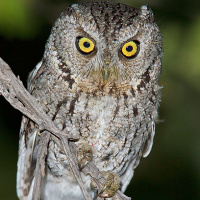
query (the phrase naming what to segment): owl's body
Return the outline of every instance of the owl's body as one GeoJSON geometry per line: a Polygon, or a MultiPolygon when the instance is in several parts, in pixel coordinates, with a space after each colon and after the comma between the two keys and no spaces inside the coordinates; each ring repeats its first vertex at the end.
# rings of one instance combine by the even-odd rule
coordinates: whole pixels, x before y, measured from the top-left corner
{"type": "MultiPolygon", "coordinates": [[[[161,69],[162,43],[162,38],[153,17],[151,10],[144,6],[140,10],[120,4],[114,4],[106,2],[99,3],[86,3],[78,5],[73,5],[64,11],[56,22],[49,38],[42,61],[29,76],[28,88],[31,93],[35,97],[49,117],[58,124],[58,128],[72,134],[78,135],[80,138],[75,145],[86,143],[93,148],[93,160],[100,171],[112,171],[117,173],[120,177],[123,193],[131,180],[135,168],[139,163],[141,156],[147,156],[151,149],[155,130],[155,121],[157,117],[157,110],[159,103],[159,90],[158,81],[161,69]],[[134,41],[137,50],[133,56],[127,55],[121,50],[127,42],[134,41]],[[86,52],[78,46],[82,38],[88,38],[84,48],[88,47],[88,43],[94,44],[94,48],[90,52],[86,52]]],[[[43,193],[41,199],[45,200],[62,199],[84,199],[80,189],[70,169],[65,155],[54,142],[50,141],[48,149],[46,175],[43,181],[43,193]]],[[[17,189],[18,195],[21,200],[31,199],[32,192],[34,167],[37,151],[38,138],[35,124],[24,117],[20,134],[20,142],[17,181],[17,189]]],[[[90,178],[81,174],[84,182],[92,198],[97,194],[90,187],[90,178]]],[[[126,50],[133,50],[129,46],[126,50]]]]}

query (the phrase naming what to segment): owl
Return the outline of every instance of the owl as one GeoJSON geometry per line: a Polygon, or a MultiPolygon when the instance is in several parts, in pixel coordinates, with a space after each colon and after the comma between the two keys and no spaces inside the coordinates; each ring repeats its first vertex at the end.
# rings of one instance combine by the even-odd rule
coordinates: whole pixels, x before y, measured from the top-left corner
{"type": "MultiPolygon", "coordinates": [[[[132,179],[134,172],[140,161],[141,157],[146,157],[151,150],[154,136],[160,98],[160,88],[158,83],[161,72],[161,59],[163,52],[162,37],[151,10],[147,5],[138,9],[119,3],[102,2],[73,4],[64,11],[56,21],[47,42],[42,60],[30,74],[28,80],[28,90],[34,96],[41,107],[46,113],[57,125],[60,130],[79,136],[79,140],[75,141],[77,148],[77,158],[81,168],[88,164],[83,156],[87,150],[91,158],[100,171],[108,175],[112,173],[113,181],[117,186],[115,187],[106,182],[106,188],[119,189],[124,192],[132,179]]],[[[61,148],[51,139],[48,145],[48,153],[46,159],[46,173],[42,183],[41,200],[68,200],[75,199],[80,200],[84,199],[80,188],[70,169],[68,160],[61,148]]],[[[37,156],[38,143],[40,136],[37,124],[27,118],[23,117],[20,133],[17,181],[17,193],[20,200],[31,200],[33,190],[35,165],[37,156]]],[[[92,199],[98,195],[102,197],[112,197],[115,191],[112,193],[111,189],[103,190],[99,195],[91,185],[91,178],[81,173],[82,179],[92,199]]]]}

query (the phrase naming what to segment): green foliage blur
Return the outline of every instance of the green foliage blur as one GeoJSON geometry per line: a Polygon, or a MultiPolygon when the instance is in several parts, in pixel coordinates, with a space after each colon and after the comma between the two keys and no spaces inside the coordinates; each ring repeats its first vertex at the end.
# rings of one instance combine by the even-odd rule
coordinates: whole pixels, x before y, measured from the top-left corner
{"type": "MultiPolygon", "coordinates": [[[[131,184],[127,189],[126,194],[137,200],[143,199],[154,200],[177,200],[189,199],[196,200],[200,199],[200,131],[199,127],[200,121],[200,1],[194,0],[124,0],[115,1],[120,2],[136,7],[147,4],[152,8],[160,28],[163,35],[164,44],[163,68],[160,85],[163,85],[162,94],[162,99],[160,109],[160,122],[156,127],[156,132],[153,149],[150,155],[146,158],[141,160],[139,167],[135,170],[135,174],[131,184]]],[[[20,77],[26,86],[26,79],[28,74],[42,57],[45,43],[50,32],[53,23],[59,15],[69,4],[82,2],[81,1],[53,0],[0,0],[0,55],[11,67],[16,75],[20,75],[20,77]]],[[[16,192],[16,171],[18,147],[18,136],[21,118],[21,114],[15,110],[0,96],[0,199],[13,200],[17,199],[16,192]]]]}

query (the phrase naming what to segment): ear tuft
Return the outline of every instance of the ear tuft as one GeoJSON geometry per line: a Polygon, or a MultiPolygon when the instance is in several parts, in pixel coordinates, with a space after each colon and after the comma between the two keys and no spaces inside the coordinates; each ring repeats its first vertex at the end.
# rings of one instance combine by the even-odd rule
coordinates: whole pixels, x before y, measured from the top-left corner
{"type": "Polygon", "coordinates": [[[150,7],[146,5],[143,5],[141,8],[140,18],[143,20],[147,20],[151,23],[155,22],[154,21],[154,16],[152,11],[150,7]]]}

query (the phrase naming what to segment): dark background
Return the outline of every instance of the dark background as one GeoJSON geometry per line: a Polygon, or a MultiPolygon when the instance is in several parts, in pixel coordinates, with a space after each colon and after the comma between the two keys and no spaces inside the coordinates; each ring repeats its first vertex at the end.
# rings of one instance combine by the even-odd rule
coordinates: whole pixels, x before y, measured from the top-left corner
{"type": "MultiPolygon", "coordinates": [[[[194,0],[154,0],[150,1],[138,0],[128,0],[122,2],[137,8],[146,3],[152,8],[164,38],[164,45],[163,70],[160,85],[163,85],[162,94],[162,100],[160,108],[160,119],[163,121],[156,126],[156,134],[152,151],[150,155],[146,158],[141,160],[140,166],[136,169],[134,177],[126,192],[126,194],[137,200],[149,199],[158,200],[177,200],[189,199],[196,200],[200,199],[200,132],[199,128],[200,120],[200,1],[194,0]]],[[[77,3],[81,1],[51,0],[0,0],[0,56],[9,64],[16,75],[20,75],[21,79],[25,85],[28,74],[40,60],[42,57],[45,43],[49,35],[52,25],[61,12],[71,3],[77,3]]],[[[18,136],[21,118],[21,114],[15,110],[5,101],[3,97],[0,97],[0,199],[14,200],[17,199],[16,192],[16,171],[18,148],[18,136]]]]}

